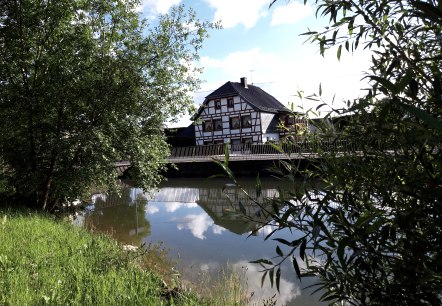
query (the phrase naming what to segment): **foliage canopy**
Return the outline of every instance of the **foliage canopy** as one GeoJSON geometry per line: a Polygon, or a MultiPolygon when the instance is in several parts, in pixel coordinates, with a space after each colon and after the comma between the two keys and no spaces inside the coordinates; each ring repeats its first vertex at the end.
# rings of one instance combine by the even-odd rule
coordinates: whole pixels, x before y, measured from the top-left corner
{"type": "MultiPolygon", "coordinates": [[[[320,299],[332,303],[343,302],[354,305],[441,305],[442,301],[442,103],[442,2],[431,1],[317,0],[317,14],[329,18],[331,25],[320,32],[312,31],[305,33],[313,43],[317,43],[322,54],[334,47],[340,60],[343,48],[350,52],[362,46],[372,53],[371,68],[366,77],[371,81],[366,96],[348,102],[348,108],[336,110],[328,117],[339,130],[329,131],[322,125],[317,127],[317,133],[310,135],[308,141],[320,144],[320,135],[334,135],[330,141],[336,144],[346,140],[355,151],[342,150],[338,145],[326,150],[321,145],[316,146],[321,161],[312,162],[312,167],[307,170],[300,169],[295,162],[282,162],[276,170],[279,178],[291,180],[300,172],[306,179],[303,184],[294,183],[293,189],[271,200],[273,209],[262,207],[261,213],[272,218],[262,226],[273,226],[273,231],[265,238],[279,241],[275,258],[256,260],[264,269],[263,279],[268,275],[278,288],[281,274],[281,262],[292,260],[295,273],[300,277],[318,276],[317,290],[322,292],[320,299]],[[280,230],[300,231],[301,238],[290,241],[277,237],[280,230]]],[[[260,193],[260,183],[258,179],[256,193],[260,193]]],[[[310,98],[321,101],[320,94],[310,98]]],[[[296,149],[297,143],[287,142],[296,149]]]]}
{"type": "Polygon", "coordinates": [[[134,177],[145,189],[154,186],[160,179],[160,170],[164,168],[168,150],[163,133],[164,122],[189,110],[193,104],[188,94],[199,86],[198,71],[193,65],[208,28],[216,25],[198,21],[193,11],[186,11],[182,6],[173,8],[171,13],[152,20],[150,24],[141,18],[137,11],[140,1],[136,0],[0,0],[0,130],[0,163],[3,169],[0,175],[0,186],[25,198],[34,205],[48,210],[63,202],[75,199],[92,185],[109,186],[114,183],[116,174],[114,163],[121,160],[130,160],[134,169],[134,177]]]}

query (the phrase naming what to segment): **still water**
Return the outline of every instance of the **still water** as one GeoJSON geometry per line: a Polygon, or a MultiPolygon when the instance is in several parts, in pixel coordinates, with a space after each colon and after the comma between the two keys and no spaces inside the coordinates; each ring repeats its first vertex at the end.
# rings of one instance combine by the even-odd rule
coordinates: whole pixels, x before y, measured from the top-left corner
{"type": "MultiPolygon", "coordinates": [[[[161,242],[168,249],[170,258],[177,261],[177,268],[188,281],[195,282],[201,271],[216,278],[220,270],[228,266],[242,275],[252,303],[257,303],[276,294],[277,305],[320,305],[317,301],[320,295],[310,295],[312,290],[302,290],[314,280],[303,279],[301,284],[296,277],[293,268],[289,262],[284,266],[280,284],[280,293],[277,294],[276,288],[272,288],[267,277],[262,288],[260,266],[248,262],[259,259],[275,257],[276,243],[270,239],[265,242],[264,237],[272,230],[271,226],[261,227],[259,222],[266,222],[259,215],[256,207],[244,194],[223,179],[195,179],[175,178],[164,182],[156,192],[145,193],[140,189],[127,185],[120,196],[101,194],[95,194],[85,214],[76,221],[97,231],[108,233],[125,244],[138,245],[161,242]],[[249,218],[239,217],[231,212],[244,210],[249,218]],[[242,204],[242,208],[239,207],[239,200],[242,204]]],[[[240,184],[258,201],[278,195],[278,186],[288,188],[290,186],[281,186],[281,182],[273,179],[262,180],[262,195],[259,199],[255,196],[254,179],[243,179],[240,184]]],[[[294,238],[293,234],[281,232],[276,237],[288,239],[294,238]]]]}

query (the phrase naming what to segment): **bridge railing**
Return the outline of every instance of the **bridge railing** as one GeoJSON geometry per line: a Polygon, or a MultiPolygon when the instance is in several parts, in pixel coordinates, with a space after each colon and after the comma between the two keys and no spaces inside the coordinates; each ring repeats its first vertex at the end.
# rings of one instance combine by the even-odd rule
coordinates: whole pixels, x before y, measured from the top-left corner
{"type": "Polygon", "coordinates": [[[301,141],[281,144],[279,149],[271,144],[221,144],[203,145],[187,147],[173,147],[169,158],[174,160],[190,158],[217,157],[221,158],[225,155],[226,145],[231,156],[237,158],[250,159],[262,157],[278,157],[289,156],[293,154],[315,154],[319,152],[329,152],[333,151],[338,152],[347,152],[356,150],[355,146],[344,140],[322,140],[314,142],[301,141]]]}

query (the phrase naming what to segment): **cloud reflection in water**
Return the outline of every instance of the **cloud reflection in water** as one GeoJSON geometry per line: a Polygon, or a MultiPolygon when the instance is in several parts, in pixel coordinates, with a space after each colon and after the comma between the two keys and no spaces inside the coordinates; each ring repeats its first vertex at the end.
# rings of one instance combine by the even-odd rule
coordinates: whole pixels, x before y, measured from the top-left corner
{"type": "MultiPolygon", "coordinates": [[[[244,273],[244,267],[247,267],[245,271],[245,275],[247,283],[247,288],[249,296],[252,295],[252,304],[258,303],[262,303],[263,299],[266,299],[271,297],[277,292],[275,287],[271,288],[268,283],[270,280],[266,279],[263,287],[261,287],[261,280],[262,274],[260,271],[260,266],[252,264],[250,264],[246,261],[240,261],[232,265],[235,272],[240,273],[244,273]]],[[[277,301],[276,305],[286,305],[301,294],[300,288],[294,283],[287,280],[281,277],[280,282],[280,291],[277,295],[277,301]]]]}
{"type": "Polygon", "coordinates": [[[225,229],[219,226],[214,224],[213,220],[205,213],[199,214],[190,214],[185,216],[181,218],[175,218],[171,220],[177,222],[177,228],[180,230],[186,229],[190,230],[194,237],[204,240],[207,237],[203,234],[211,228],[214,234],[221,234],[225,229]]]}
{"type": "Polygon", "coordinates": [[[197,238],[202,240],[206,238],[204,234],[207,230],[214,222],[205,214],[199,214],[197,215],[188,215],[182,218],[178,219],[172,219],[173,221],[177,221],[177,228],[180,230],[185,229],[189,229],[193,235],[197,238]]]}

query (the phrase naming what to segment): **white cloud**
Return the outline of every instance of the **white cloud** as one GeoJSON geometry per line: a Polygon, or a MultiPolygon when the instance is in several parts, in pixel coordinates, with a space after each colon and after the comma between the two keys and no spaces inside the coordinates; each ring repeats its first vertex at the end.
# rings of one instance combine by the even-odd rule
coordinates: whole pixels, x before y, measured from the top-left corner
{"type": "Polygon", "coordinates": [[[303,5],[302,3],[296,2],[290,2],[289,4],[276,7],[273,12],[271,24],[272,26],[284,24],[293,24],[309,16],[313,15],[313,7],[309,4],[303,5]]]}
{"type": "MultiPolygon", "coordinates": [[[[227,78],[225,81],[234,81],[239,82],[239,78],[244,76],[248,77],[250,71],[259,67],[261,73],[271,72],[274,69],[273,64],[279,62],[278,58],[275,54],[262,52],[261,49],[256,47],[247,51],[239,51],[231,53],[223,59],[215,59],[207,57],[201,57],[201,66],[207,69],[221,69],[227,78]]],[[[249,78],[247,78],[249,82],[254,81],[249,78]]],[[[207,88],[207,85],[213,85],[209,83],[203,88],[207,88]]],[[[217,86],[223,85],[221,83],[217,86]]]]}
{"type": "MultiPolygon", "coordinates": [[[[206,69],[203,75],[208,81],[201,90],[207,95],[228,81],[239,82],[240,77],[247,76],[248,80],[277,98],[281,103],[286,104],[291,101],[297,106],[302,104],[305,109],[314,108],[323,102],[302,101],[297,98],[297,90],[302,90],[307,95],[318,92],[319,84],[322,86],[323,100],[330,104],[336,94],[334,107],[343,100],[356,98],[362,94],[361,88],[365,87],[366,83],[361,80],[363,76],[362,72],[368,69],[370,56],[368,52],[359,51],[352,55],[344,52],[339,63],[334,50],[329,50],[324,58],[317,53],[317,47],[312,45],[300,47],[296,50],[288,49],[278,53],[265,52],[258,48],[254,48],[247,51],[233,52],[223,58],[216,58],[202,57],[200,64],[206,69]],[[253,79],[250,76],[253,69],[253,79]]],[[[202,99],[196,102],[202,103],[202,99]]]]}
{"type": "Polygon", "coordinates": [[[180,0],[143,0],[141,6],[140,10],[146,12],[146,11],[150,13],[157,14],[166,14],[172,6],[177,5],[182,1],[180,0]]]}
{"type": "Polygon", "coordinates": [[[234,0],[206,0],[207,3],[215,9],[215,20],[221,20],[222,26],[225,28],[231,28],[237,26],[235,25],[243,24],[245,28],[249,29],[253,27],[256,23],[260,17],[265,17],[268,13],[268,0],[240,0],[242,1],[234,0]]]}

